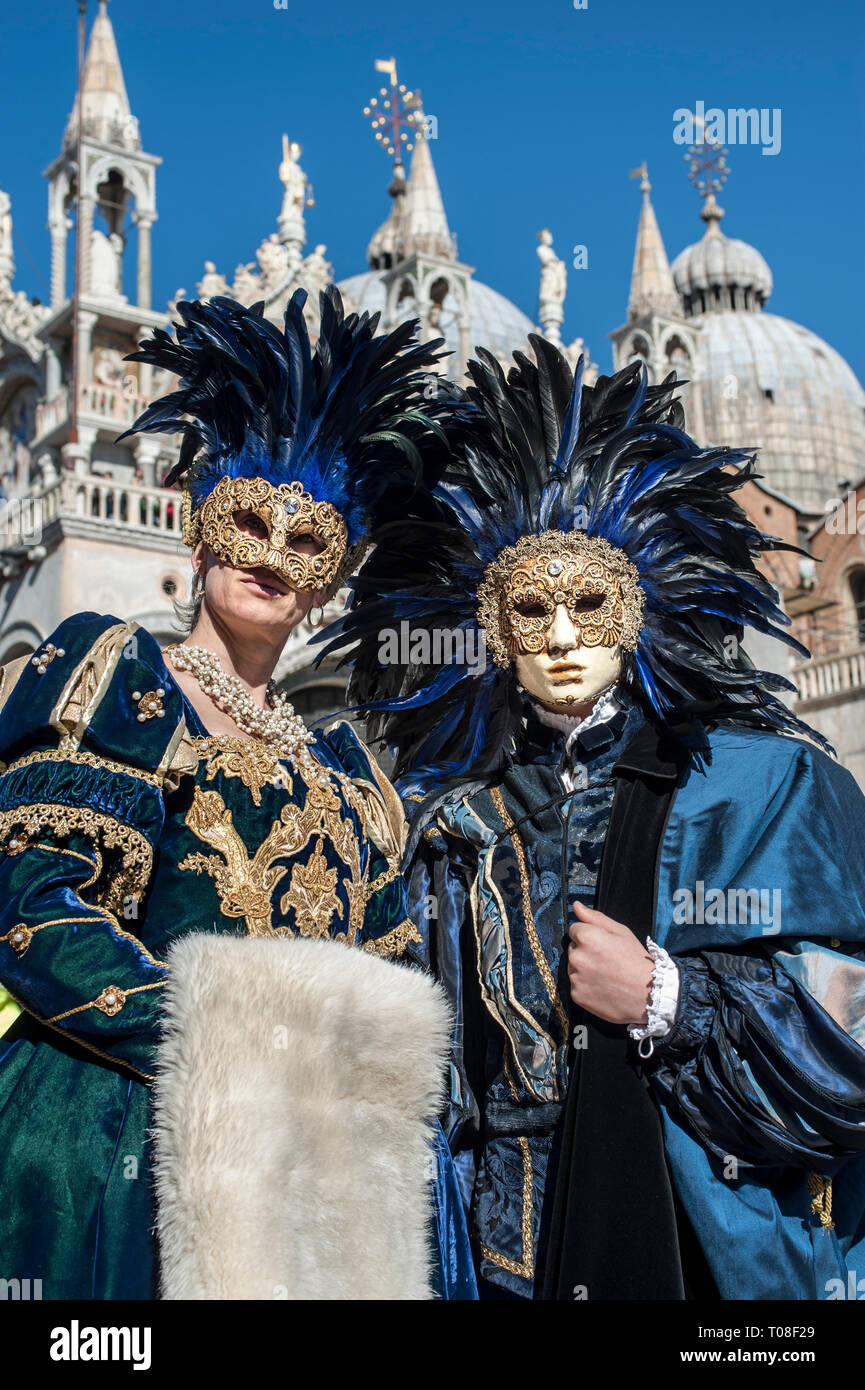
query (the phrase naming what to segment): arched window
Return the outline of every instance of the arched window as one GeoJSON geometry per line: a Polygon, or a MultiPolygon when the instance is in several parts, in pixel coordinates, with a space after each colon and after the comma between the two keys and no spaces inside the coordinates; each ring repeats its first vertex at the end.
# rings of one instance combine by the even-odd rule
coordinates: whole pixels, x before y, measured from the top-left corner
{"type": "Polygon", "coordinates": [[[854,621],[860,644],[865,642],[865,566],[852,571],[848,578],[854,614],[854,621]]]}

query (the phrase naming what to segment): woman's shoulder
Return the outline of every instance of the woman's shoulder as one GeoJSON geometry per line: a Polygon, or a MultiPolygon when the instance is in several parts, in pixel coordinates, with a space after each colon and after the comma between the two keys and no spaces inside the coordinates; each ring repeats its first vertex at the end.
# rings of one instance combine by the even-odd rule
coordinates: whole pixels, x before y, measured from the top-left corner
{"type": "Polygon", "coordinates": [[[3,666],[0,681],[0,756],[7,764],[29,748],[54,749],[60,754],[74,754],[86,749],[90,755],[163,774],[180,739],[179,726],[185,725],[182,695],[166,668],[158,640],[137,623],[106,614],[85,612],[66,617],[32,655],[3,666]]]}
{"type": "Polygon", "coordinates": [[[398,793],[352,724],[346,720],[338,720],[317,736],[336,758],[364,799],[367,824],[373,838],[389,857],[398,856],[404,844],[407,830],[403,806],[398,793]]]}

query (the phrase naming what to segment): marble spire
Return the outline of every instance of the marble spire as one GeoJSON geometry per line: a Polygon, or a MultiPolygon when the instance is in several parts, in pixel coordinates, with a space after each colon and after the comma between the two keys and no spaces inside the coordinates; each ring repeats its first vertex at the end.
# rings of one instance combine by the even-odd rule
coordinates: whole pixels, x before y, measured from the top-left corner
{"type": "Polygon", "coordinates": [[[107,11],[108,0],[99,0],[99,8],[91,30],[82,76],[81,91],[76,96],[64,136],[64,147],[77,137],[79,110],[83,102],[85,133],[104,142],[138,148],[140,144],[136,119],[132,115],[112,24],[107,11]]]}
{"type": "Polygon", "coordinates": [[[681,305],[650,197],[651,188],[645,162],[637,172],[641,177],[642,204],[638,229],[631,281],[628,314],[629,322],[634,322],[647,313],[677,314],[681,313],[681,305]]]}

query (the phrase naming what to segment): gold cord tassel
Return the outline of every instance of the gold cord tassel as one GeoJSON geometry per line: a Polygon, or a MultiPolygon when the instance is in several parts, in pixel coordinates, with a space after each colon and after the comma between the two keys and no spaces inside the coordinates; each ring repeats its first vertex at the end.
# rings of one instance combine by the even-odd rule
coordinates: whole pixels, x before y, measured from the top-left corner
{"type": "Polygon", "coordinates": [[[808,1189],[812,1196],[811,1208],[814,1214],[819,1218],[821,1226],[827,1231],[834,1229],[834,1223],[832,1219],[832,1180],[811,1172],[808,1177],[807,1183],[808,1189]]]}

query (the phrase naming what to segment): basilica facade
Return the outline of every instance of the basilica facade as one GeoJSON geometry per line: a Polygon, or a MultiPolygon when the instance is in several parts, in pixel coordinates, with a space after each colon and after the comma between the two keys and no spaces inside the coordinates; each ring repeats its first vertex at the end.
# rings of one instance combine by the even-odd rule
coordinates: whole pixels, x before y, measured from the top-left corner
{"type": "MultiPolygon", "coordinates": [[[[308,247],[305,214],[312,200],[300,146],[284,137],[278,173],[284,191],[274,224],[250,260],[230,272],[207,260],[192,294],[180,289],[164,312],[151,306],[152,230],[156,221],[158,156],[146,153],[130,103],[106,0],[99,0],[83,72],[56,159],[47,167],[51,302],[43,305],[15,288],[11,201],[0,189],[0,664],[37,648],[63,617],[86,608],[139,621],[164,643],[178,637],[173,602],[187,599],[191,572],[181,537],[180,495],[159,485],[176,455],[174,440],[150,435],[114,442],[150,400],[170,389],[171,381],[144,364],[123,361],[144,335],[169,324],[177,299],[228,294],[247,304],[264,300],[266,315],[278,323],[295,288],[307,289],[311,327],[319,289],[336,279],[348,309],[380,311],[385,331],[406,318],[419,317],[423,339],[443,335],[452,353],[443,370],[459,380],[476,345],[486,346],[505,365],[531,332],[541,332],[565,351],[573,365],[585,353],[589,379],[640,357],[655,381],[674,371],[682,377],[688,427],[701,443],[758,445],[763,480],[743,488],[740,500],[763,529],[801,546],[805,555],[778,552],[766,562],[796,633],[812,650],[811,662],[792,661],[778,643],[747,642],[753,660],[792,679],[796,712],[830,738],[842,760],[865,787],[865,392],[842,357],[807,328],[767,311],[773,274],[759,250],[723,232],[723,211],[711,187],[702,200],[703,236],[668,261],[645,167],[626,322],[611,331],[612,363],[591,364],[584,341],[562,342],[567,273],[547,229],[538,236],[539,296],[528,314],[484,282],[460,259],[433,164],[428,122],[389,64],[381,104],[410,113],[411,159],[396,147],[388,215],[368,243],[366,270],[338,280],[321,243],[308,247]],[[134,282],[134,302],[123,290],[134,282]]],[[[310,673],[306,632],[294,633],[276,675],[307,719],[341,706],[344,677],[326,667],[310,673]]]]}

